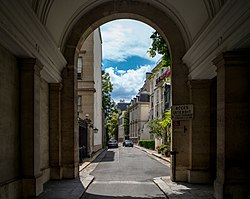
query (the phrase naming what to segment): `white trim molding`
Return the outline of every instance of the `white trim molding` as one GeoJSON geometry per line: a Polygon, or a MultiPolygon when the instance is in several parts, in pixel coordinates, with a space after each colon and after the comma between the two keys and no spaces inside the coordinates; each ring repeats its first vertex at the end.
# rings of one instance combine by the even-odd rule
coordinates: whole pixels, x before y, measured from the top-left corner
{"type": "Polygon", "coordinates": [[[37,58],[41,63],[44,66],[41,72],[42,77],[47,81],[51,83],[61,82],[61,70],[65,67],[67,63],[64,57],[45,28],[41,23],[32,9],[26,1],[2,0],[0,3],[0,36],[2,36],[0,39],[0,43],[11,52],[16,56],[22,58],[26,57],[37,58]]]}
{"type": "Polygon", "coordinates": [[[226,3],[199,37],[187,52],[182,59],[189,69],[189,79],[210,79],[217,76],[216,67],[212,64],[212,60],[216,57],[222,52],[248,47],[250,46],[250,8],[250,0],[228,0],[226,3]]]}

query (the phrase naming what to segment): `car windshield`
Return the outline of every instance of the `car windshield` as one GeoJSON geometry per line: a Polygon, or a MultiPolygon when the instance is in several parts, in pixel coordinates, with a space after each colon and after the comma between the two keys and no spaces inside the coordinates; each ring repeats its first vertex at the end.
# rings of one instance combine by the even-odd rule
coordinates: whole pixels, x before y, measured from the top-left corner
{"type": "Polygon", "coordinates": [[[125,140],[126,143],[132,143],[132,141],[130,140],[125,140]]]}
{"type": "Polygon", "coordinates": [[[114,140],[112,140],[108,142],[112,143],[116,143],[118,141],[114,140]]]}

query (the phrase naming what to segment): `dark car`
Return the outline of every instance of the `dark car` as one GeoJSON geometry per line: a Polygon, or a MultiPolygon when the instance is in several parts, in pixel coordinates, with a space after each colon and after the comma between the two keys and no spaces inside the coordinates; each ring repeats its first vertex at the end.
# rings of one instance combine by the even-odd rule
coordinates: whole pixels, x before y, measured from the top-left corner
{"type": "Polygon", "coordinates": [[[108,143],[108,148],[118,148],[118,144],[117,140],[110,140],[108,143]]]}
{"type": "Polygon", "coordinates": [[[133,147],[133,143],[132,140],[125,140],[123,144],[123,146],[128,147],[133,147]]]}

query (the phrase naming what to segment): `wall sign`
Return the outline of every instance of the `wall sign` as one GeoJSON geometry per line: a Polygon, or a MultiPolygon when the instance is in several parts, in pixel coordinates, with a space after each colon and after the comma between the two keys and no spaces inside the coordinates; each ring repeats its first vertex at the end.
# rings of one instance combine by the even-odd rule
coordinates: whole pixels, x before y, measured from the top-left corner
{"type": "Polygon", "coordinates": [[[193,118],[193,104],[189,104],[185,105],[175,105],[171,107],[171,116],[172,120],[176,121],[185,120],[189,120],[193,118]]]}

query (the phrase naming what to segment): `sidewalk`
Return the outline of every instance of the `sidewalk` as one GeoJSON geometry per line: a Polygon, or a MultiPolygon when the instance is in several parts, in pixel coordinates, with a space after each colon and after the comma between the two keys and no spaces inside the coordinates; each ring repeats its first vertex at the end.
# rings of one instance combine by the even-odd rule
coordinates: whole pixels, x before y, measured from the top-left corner
{"type": "MultiPolygon", "coordinates": [[[[165,176],[161,177],[155,178],[153,180],[156,185],[162,190],[168,199],[215,199],[213,196],[213,187],[212,185],[204,184],[192,184],[185,182],[174,182],[170,180],[170,176],[165,176]]],[[[137,148],[149,154],[153,155],[166,161],[170,163],[170,158],[157,153],[156,151],[152,150],[146,149],[137,145],[133,145],[137,148]]]]}
{"type": "Polygon", "coordinates": [[[45,183],[43,193],[33,199],[79,199],[84,193],[88,187],[94,179],[94,176],[90,175],[91,172],[95,169],[98,164],[98,163],[105,155],[107,150],[105,149],[101,149],[90,158],[83,160],[85,161],[81,164],[79,168],[80,174],[79,172],[79,177],[75,179],[61,180],[55,180],[45,183]]]}
{"type": "Polygon", "coordinates": [[[147,153],[155,156],[166,161],[170,163],[170,157],[167,157],[161,154],[159,154],[154,150],[147,149],[139,146],[138,145],[134,145],[135,147],[147,153]]]}

